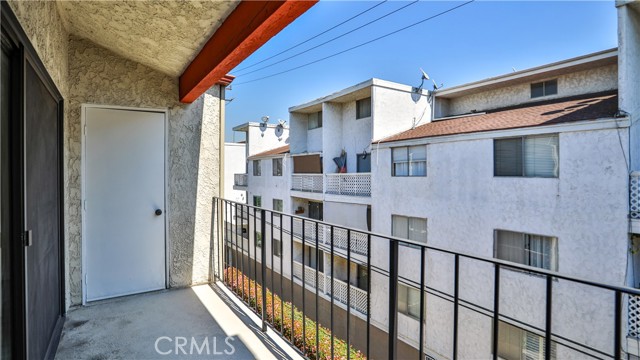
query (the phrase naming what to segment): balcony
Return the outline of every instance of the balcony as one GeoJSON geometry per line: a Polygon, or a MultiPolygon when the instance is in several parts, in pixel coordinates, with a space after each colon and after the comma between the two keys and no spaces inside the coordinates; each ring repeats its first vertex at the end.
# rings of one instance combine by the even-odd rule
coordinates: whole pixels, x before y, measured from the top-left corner
{"type": "Polygon", "coordinates": [[[244,173],[240,173],[242,174],[234,174],[234,189],[239,190],[245,190],[248,185],[248,174],[244,173]]]}
{"type": "Polygon", "coordinates": [[[636,171],[631,174],[630,177],[629,187],[630,191],[630,197],[629,204],[632,233],[636,234],[640,234],[640,172],[636,171]]]}
{"type": "Polygon", "coordinates": [[[323,174],[292,174],[292,186],[291,190],[295,191],[315,193],[323,193],[323,174]]]}
{"type": "MultiPolygon", "coordinates": [[[[323,243],[324,233],[324,227],[322,224],[318,224],[312,220],[310,221],[304,221],[304,237],[305,241],[307,245],[314,245],[316,238],[316,233],[317,235],[317,239],[319,243],[323,243]],[[316,232],[317,227],[317,234],[316,232]]],[[[294,220],[293,225],[293,234],[299,239],[303,239],[302,224],[303,222],[294,220]]]]}
{"type": "Polygon", "coordinates": [[[322,292],[324,292],[325,286],[325,277],[324,273],[315,271],[317,270],[305,265],[303,266],[300,262],[294,261],[293,264],[294,273],[294,277],[295,277],[302,281],[306,284],[312,287],[313,290],[317,289],[322,292]],[[316,274],[318,279],[316,286],[316,274]],[[303,267],[304,269],[304,278],[303,275],[303,267]]]}
{"type": "MultiPolygon", "coordinates": [[[[276,213],[284,225],[292,224],[294,229],[289,233],[262,219],[271,219],[270,211],[215,198],[214,209],[224,209],[228,204],[245,207],[244,214],[252,214],[254,209],[260,214],[256,227],[262,234],[262,251],[250,250],[241,261],[230,259],[238,253],[220,250],[220,245],[234,240],[219,238],[215,250],[215,276],[221,287],[229,288],[261,317],[265,328],[272,329],[310,358],[321,356],[313,349],[318,349],[325,354],[349,347],[352,359],[381,358],[425,358],[426,354],[436,352],[447,358],[490,358],[501,349],[500,336],[505,323],[535,341],[535,349],[526,348],[538,358],[582,358],[586,357],[622,359],[625,355],[624,336],[638,337],[640,290],[594,282],[542,269],[475,255],[457,252],[412,241],[326,223],[294,215],[276,213]],[[324,235],[322,245],[325,255],[316,259],[325,262],[323,273],[294,260],[294,242],[300,233],[315,234],[316,226],[324,235]],[[346,264],[350,264],[356,254],[364,255],[356,260],[361,266],[333,266],[337,261],[326,253],[326,247],[340,249],[348,246],[352,250],[340,256],[346,256],[346,264]],[[276,234],[281,251],[274,259],[271,250],[275,242],[271,234],[276,234]],[[351,284],[357,278],[368,282],[365,291],[351,284]],[[332,348],[333,339],[342,345],[332,348]],[[303,327],[301,319],[309,319],[303,327]],[[596,323],[600,331],[592,331],[596,323]]],[[[216,220],[224,221],[225,212],[217,212],[216,220]]]]}
{"type": "Polygon", "coordinates": [[[333,173],[331,174],[326,174],[326,194],[347,196],[356,197],[371,197],[371,173],[333,173]]]}
{"type": "Polygon", "coordinates": [[[227,290],[217,285],[202,285],[189,288],[171,290],[137,295],[105,301],[86,307],[81,307],[69,311],[55,359],[182,359],[186,358],[247,359],[259,358],[280,359],[284,358],[303,359],[298,354],[272,331],[267,334],[261,333],[259,319],[227,290]]]}

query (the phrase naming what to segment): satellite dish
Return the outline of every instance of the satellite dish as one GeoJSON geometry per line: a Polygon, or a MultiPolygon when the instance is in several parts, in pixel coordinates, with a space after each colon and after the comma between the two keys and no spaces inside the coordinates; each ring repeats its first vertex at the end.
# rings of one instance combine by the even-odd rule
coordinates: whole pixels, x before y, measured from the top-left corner
{"type": "Polygon", "coordinates": [[[275,133],[275,134],[279,141],[282,139],[282,136],[284,132],[284,125],[287,123],[283,120],[279,119],[278,122],[280,123],[276,126],[275,133]]]}
{"type": "Polygon", "coordinates": [[[426,72],[421,68],[420,69],[420,70],[422,74],[422,79],[425,80],[430,80],[430,78],[426,72]]]}
{"type": "Polygon", "coordinates": [[[267,128],[267,124],[269,120],[269,116],[264,116],[261,118],[262,122],[261,124],[260,122],[259,128],[261,132],[261,137],[264,137],[264,132],[265,132],[267,128]]]}

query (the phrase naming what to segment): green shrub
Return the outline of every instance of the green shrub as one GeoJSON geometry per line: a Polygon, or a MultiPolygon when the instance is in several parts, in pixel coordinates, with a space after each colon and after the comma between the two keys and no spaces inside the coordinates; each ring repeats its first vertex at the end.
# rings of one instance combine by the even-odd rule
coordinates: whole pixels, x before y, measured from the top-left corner
{"type": "MultiPolygon", "coordinates": [[[[266,313],[265,320],[272,324],[275,329],[282,331],[285,338],[290,340],[293,330],[293,344],[310,359],[317,360],[347,359],[347,345],[345,341],[334,337],[334,358],[331,357],[331,331],[323,326],[318,326],[319,336],[319,342],[318,349],[316,349],[316,323],[307,317],[303,320],[303,314],[289,302],[282,302],[279,296],[273,294],[273,308],[272,304],[272,293],[267,289],[266,313]],[[303,331],[303,322],[305,327],[306,349],[304,345],[303,331]],[[294,314],[293,325],[291,320],[292,308],[294,314]],[[284,315],[282,311],[282,304],[284,308],[284,315]]],[[[240,297],[261,315],[262,303],[261,286],[235,268],[230,267],[225,270],[225,282],[230,289],[240,297]]],[[[351,346],[350,350],[350,359],[359,360],[366,360],[366,356],[351,346]]]]}

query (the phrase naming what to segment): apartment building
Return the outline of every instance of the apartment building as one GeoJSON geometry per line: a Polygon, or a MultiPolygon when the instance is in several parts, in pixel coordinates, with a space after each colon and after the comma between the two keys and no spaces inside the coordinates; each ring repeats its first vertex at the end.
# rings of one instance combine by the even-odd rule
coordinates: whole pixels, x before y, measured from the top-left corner
{"type": "MultiPolygon", "coordinates": [[[[635,195],[629,191],[638,177],[629,163],[638,153],[629,147],[635,142],[630,115],[619,107],[619,50],[613,49],[434,92],[373,79],[315,101],[290,108],[290,145],[249,157],[249,204],[352,228],[348,243],[346,231],[333,228],[334,262],[329,258],[330,227],[292,221],[294,238],[293,248],[267,250],[294,261],[293,276],[299,284],[303,279],[310,289],[331,300],[329,273],[334,276],[334,289],[350,287],[351,297],[334,290],[334,300],[353,306],[353,313],[383,331],[387,331],[387,276],[368,271],[368,264],[375,268],[388,268],[388,242],[372,238],[370,253],[367,234],[354,229],[415,240],[438,248],[513,262],[608,284],[637,286],[637,252],[628,251],[638,233],[637,221],[629,211],[635,195]],[[367,314],[367,291],[371,299],[371,312],[367,314]]],[[[545,320],[545,284],[541,277],[519,271],[503,271],[498,349],[500,358],[543,357],[545,320]]],[[[574,319],[588,317],[592,324],[612,324],[613,309],[600,306],[610,294],[565,283],[556,282],[552,355],[557,358],[578,358],[607,351],[615,329],[605,326],[595,335],[592,327],[576,326],[574,319]]],[[[453,345],[448,331],[441,331],[443,324],[452,324],[451,301],[437,294],[450,288],[453,265],[450,259],[427,251],[424,351],[433,358],[449,358],[453,345]]],[[[404,246],[399,253],[398,339],[415,348],[419,348],[419,250],[404,246]]],[[[465,330],[455,346],[460,357],[492,357],[492,323],[482,310],[461,312],[457,321],[465,330]]],[[[464,280],[466,300],[482,309],[492,304],[493,267],[469,262],[460,264],[459,277],[464,280]]],[[[636,305],[633,299],[628,304],[629,354],[634,355],[636,305]]],[[[286,222],[281,226],[285,233],[292,228],[286,222]]],[[[275,238],[281,224],[275,219],[275,238]]],[[[290,277],[291,271],[284,267],[281,273],[290,277]]]]}

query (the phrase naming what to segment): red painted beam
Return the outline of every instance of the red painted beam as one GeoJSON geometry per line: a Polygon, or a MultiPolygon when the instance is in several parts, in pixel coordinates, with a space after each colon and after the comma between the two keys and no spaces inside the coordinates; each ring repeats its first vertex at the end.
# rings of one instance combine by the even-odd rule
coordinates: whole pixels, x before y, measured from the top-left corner
{"type": "Polygon", "coordinates": [[[179,82],[179,88],[180,102],[191,103],[212,86],[221,81],[228,72],[315,4],[319,0],[312,0],[298,1],[294,0],[262,1],[242,0],[207,42],[200,52],[188,66],[180,77],[179,82]]]}

